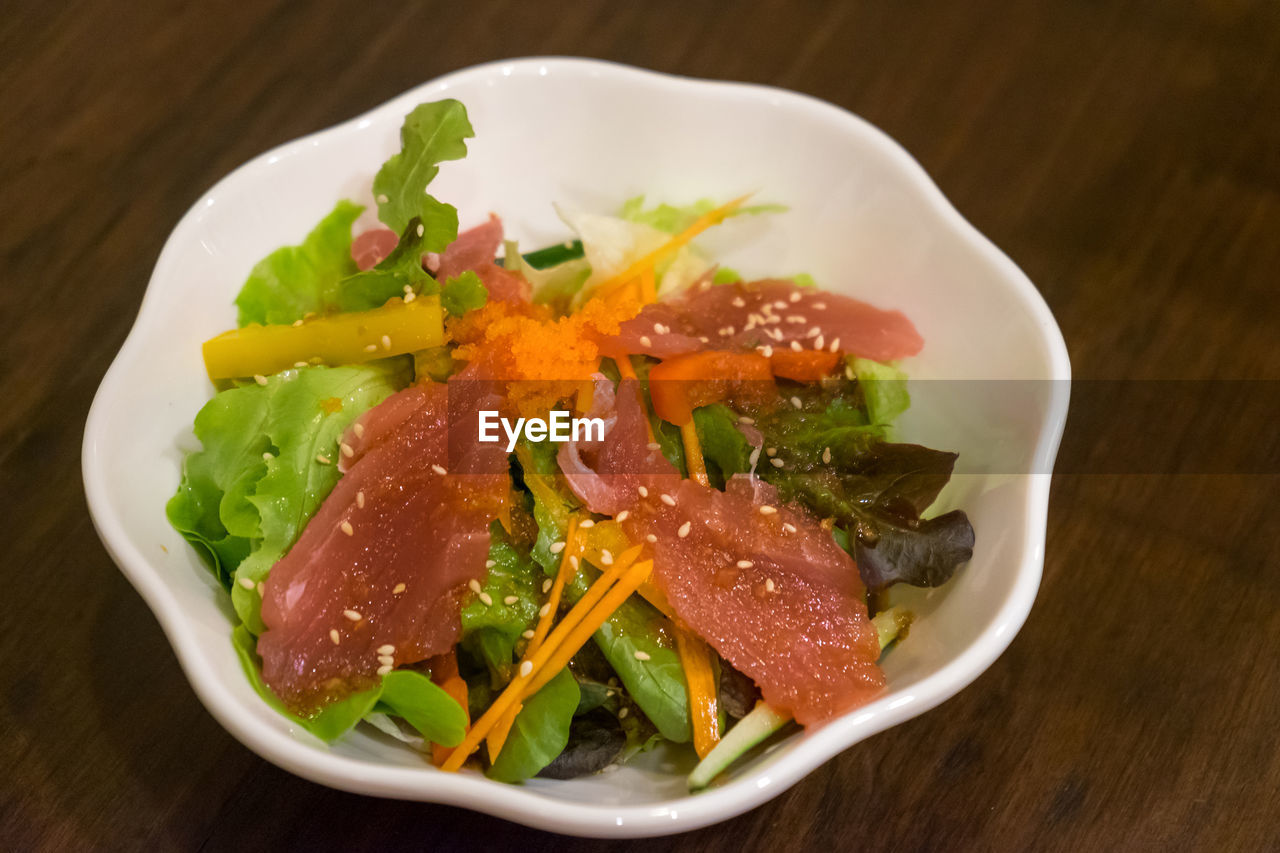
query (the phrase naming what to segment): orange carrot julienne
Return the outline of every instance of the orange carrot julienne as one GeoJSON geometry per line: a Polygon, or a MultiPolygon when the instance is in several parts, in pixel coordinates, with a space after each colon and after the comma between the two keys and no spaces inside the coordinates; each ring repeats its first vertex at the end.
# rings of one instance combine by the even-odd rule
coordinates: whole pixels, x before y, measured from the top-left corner
{"type": "Polygon", "coordinates": [[[697,433],[695,422],[691,419],[686,423],[681,425],[680,429],[685,451],[685,459],[690,477],[703,486],[710,486],[702,451],[697,433]]]}
{"type": "MultiPolygon", "coordinates": [[[[551,633],[530,660],[521,664],[516,675],[499,696],[471,728],[462,742],[452,753],[441,769],[452,772],[458,770],[498,721],[515,705],[532,692],[528,689],[535,673],[540,671],[568,636],[589,616],[594,616],[593,608],[605,597],[621,576],[628,571],[641,550],[638,546],[622,554],[612,567],[595,582],[551,633]]],[[[593,628],[592,632],[609,615],[605,612],[593,628]]],[[[634,585],[639,584],[648,573],[647,569],[634,585]]]]}

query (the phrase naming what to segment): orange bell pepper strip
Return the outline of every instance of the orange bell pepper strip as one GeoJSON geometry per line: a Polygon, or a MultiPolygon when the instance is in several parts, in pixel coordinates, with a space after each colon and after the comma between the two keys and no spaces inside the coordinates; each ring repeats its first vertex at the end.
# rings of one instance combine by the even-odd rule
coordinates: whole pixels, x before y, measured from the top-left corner
{"type": "Polygon", "coordinates": [[[719,351],[704,351],[667,360],[652,368],[649,374],[649,389],[655,412],[663,419],[678,426],[691,423],[693,409],[730,398],[756,398],[763,403],[772,400],[776,392],[769,360],[756,353],[739,353],[719,351]]]}
{"type": "Polygon", "coordinates": [[[840,352],[831,352],[823,350],[803,350],[798,352],[788,349],[779,348],[775,350],[770,358],[770,366],[775,376],[799,381],[817,381],[833,373],[842,359],[840,352]]]}

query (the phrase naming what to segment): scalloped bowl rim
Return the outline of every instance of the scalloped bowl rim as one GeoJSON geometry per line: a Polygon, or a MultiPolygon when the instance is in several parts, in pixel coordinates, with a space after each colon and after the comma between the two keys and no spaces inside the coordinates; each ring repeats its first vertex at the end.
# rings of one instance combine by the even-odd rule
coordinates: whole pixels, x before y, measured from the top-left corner
{"type": "Polygon", "coordinates": [[[493,62],[466,68],[429,81],[353,119],[276,147],[234,170],[200,198],[175,227],[159,257],[132,330],[101,384],[86,423],[82,463],[86,492],[94,525],[111,556],[157,617],[199,699],[231,734],[262,757],[304,778],[357,793],[456,805],[549,830],[596,837],[637,837],[683,832],[730,818],[772,798],[835,755],[863,739],[935,707],[972,682],[1003,652],[1028,616],[1041,576],[1050,479],[1047,473],[1029,474],[1025,509],[1025,543],[1017,579],[995,621],[963,653],[915,685],[907,695],[885,697],[830,722],[814,734],[799,739],[764,768],[698,794],[641,806],[598,805],[559,800],[516,786],[500,785],[475,774],[444,774],[431,769],[383,766],[327,752],[265,727],[246,715],[206,662],[176,600],[158,570],[129,537],[106,497],[106,475],[98,435],[117,386],[128,380],[123,363],[139,343],[139,329],[154,320],[157,283],[167,278],[176,246],[188,237],[198,211],[233,184],[253,179],[289,152],[359,128],[409,97],[422,100],[473,78],[493,78],[536,67],[542,75],[626,78],[679,93],[692,87],[788,103],[873,140],[894,160],[902,178],[934,208],[951,229],[974,246],[1001,272],[1004,282],[1043,332],[1055,389],[1035,446],[1035,471],[1051,471],[1065,423],[1071,372],[1065,344],[1045,301],[1020,269],[957,212],[921,167],[900,145],[862,118],[817,98],[763,85],[685,78],[597,60],[536,57],[493,62]]]}

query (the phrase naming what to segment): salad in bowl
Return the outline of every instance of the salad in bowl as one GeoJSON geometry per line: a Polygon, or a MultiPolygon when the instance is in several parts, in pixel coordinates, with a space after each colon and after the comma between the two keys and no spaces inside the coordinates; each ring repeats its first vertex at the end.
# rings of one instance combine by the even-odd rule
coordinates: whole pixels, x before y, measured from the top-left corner
{"type": "Polygon", "coordinates": [[[298,244],[277,249],[254,266],[235,300],[239,326],[204,342],[202,353],[215,393],[194,418],[199,449],[187,454],[167,516],[221,584],[232,605],[231,641],[261,700],[326,742],[370,725],[446,772],[481,772],[504,783],[605,773],[661,743],[684,745],[698,756],[687,785],[700,791],[752,748],[790,726],[814,730],[883,693],[880,659],[907,636],[912,613],[889,602],[893,586],[934,587],[947,582],[973,555],[974,530],[964,511],[928,512],[952,473],[957,454],[896,440],[894,423],[910,404],[899,363],[926,345],[906,315],[823,289],[803,272],[749,281],[698,247],[701,234],[784,210],[746,197],[678,206],[628,198],[609,214],[559,206],[567,240],[540,248],[508,241],[498,214],[460,231],[458,210],[427,192],[442,163],[463,158],[473,132],[462,102],[422,103],[405,117],[401,147],[372,180],[377,225],[363,206],[342,199],[298,244]]]}

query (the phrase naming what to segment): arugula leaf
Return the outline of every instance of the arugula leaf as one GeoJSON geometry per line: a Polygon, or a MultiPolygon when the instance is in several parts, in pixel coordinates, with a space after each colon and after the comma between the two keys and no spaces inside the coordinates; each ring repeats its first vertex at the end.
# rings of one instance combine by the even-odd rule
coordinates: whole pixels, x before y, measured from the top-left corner
{"type": "Polygon", "coordinates": [[[424,674],[411,670],[395,670],[383,676],[379,701],[389,707],[391,713],[404,719],[427,740],[448,747],[457,746],[465,736],[468,717],[456,700],[424,674]]]}
{"type": "Polygon", "coordinates": [[[753,448],[737,427],[738,414],[727,406],[718,403],[694,409],[693,416],[709,477],[716,488],[723,488],[725,481],[735,474],[750,471],[750,458],[753,448]]]}
{"type": "Polygon", "coordinates": [[[562,670],[536,693],[525,701],[498,756],[488,771],[489,777],[504,782],[517,782],[532,777],[553,761],[566,747],[574,714],[579,702],[579,687],[567,668],[562,670]]]}
{"type": "Polygon", "coordinates": [[[373,190],[378,203],[379,219],[398,233],[403,233],[412,218],[419,218],[424,228],[427,251],[441,251],[457,237],[457,212],[453,206],[441,202],[426,193],[427,187],[437,174],[440,162],[465,158],[467,151],[465,140],[475,135],[464,107],[458,100],[448,99],[419,105],[407,115],[401,130],[402,150],[387,161],[375,176],[373,190]]]}
{"type": "Polygon", "coordinates": [[[311,312],[322,313],[338,303],[341,280],[357,270],[351,255],[351,227],[365,208],[348,201],[339,201],[332,211],[309,233],[301,244],[278,249],[256,264],[235,300],[238,311],[238,324],[242,327],[250,323],[271,324],[289,324],[311,312]]]}
{"type": "Polygon", "coordinates": [[[362,311],[381,307],[390,298],[403,296],[406,287],[421,295],[430,295],[438,292],[438,285],[422,266],[422,257],[428,250],[426,232],[419,218],[415,217],[408,224],[393,251],[373,268],[359,272],[344,279],[340,284],[335,307],[343,311],[362,311]]]}
{"type": "Polygon", "coordinates": [[[460,317],[468,311],[479,309],[486,304],[488,297],[487,289],[475,271],[469,270],[446,281],[441,294],[441,303],[448,313],[455,317],[460,317]]]}
{"type": "MultiPolygon", "coordinates": [[[[626,200],[621,207],[618,216],[623,219],[648,225],[661,231],[672,234],[680,233],[692,225],[694,221],[718,207],[717,202],[704,198],[687,205],[678,206],[662,203],[648,210],[644,209],[644,196],[640,195],[626,200]]],[[[789,208],[779,204],[761,204],[740,207],[729,214],[730,216],[751,215],[785,212],[789,208]]]]}

